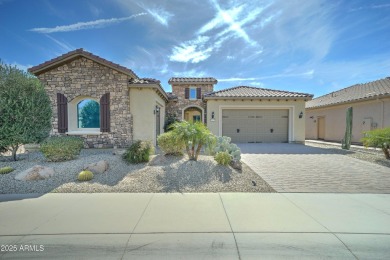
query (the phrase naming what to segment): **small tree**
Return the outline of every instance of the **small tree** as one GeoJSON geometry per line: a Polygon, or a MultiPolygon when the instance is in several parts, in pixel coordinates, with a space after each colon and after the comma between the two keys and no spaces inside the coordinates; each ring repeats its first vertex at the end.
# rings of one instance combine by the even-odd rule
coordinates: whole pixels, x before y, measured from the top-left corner
{"type": "Polygon", "coordinates": [[[0,146],[12,152],[13,159],[16,160],[16,152],[21,144],[32,143],[38,143],[48,136],[51,128],[51,119],[52,111],[49,98],[39,80],[32,75],[9,65],[6,65],[0,62],[0,146]]]}
{"type": "Polygon", "coordinates": [[[200,122],[191,122],[184,121],[180,122],[177,122],[172,125],[173,133],[177,138],[185,143],[186,151],[188,155],[190,160],[197,161],[198,156],[203,146],[211,146],[215,144],[216,138],[204,124],[200,122]]]}
{"type": "Polygon", "coordinates": [[[371,146],[374,147],[380,147],[385,155],[386,159],[390,160],[390,151],[389,153],[390,147],[390,127],[386,128],[380,129],[377,129],[365,132],[364,131],[365,138],[364,136],[361,140],[363,143],[365,147],[371,146]]]}

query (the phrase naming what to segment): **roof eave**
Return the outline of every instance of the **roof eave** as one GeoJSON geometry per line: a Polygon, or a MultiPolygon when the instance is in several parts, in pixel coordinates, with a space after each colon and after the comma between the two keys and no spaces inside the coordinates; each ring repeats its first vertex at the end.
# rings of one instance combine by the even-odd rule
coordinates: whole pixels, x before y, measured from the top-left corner
{"type": "Polygon", "coordinates": [[[235,100],[243,99],[244,100],[266,100],[268,99],[273,100],[287,100],[285,99],[292,100],[303,100],[308,101],[306,100],[311,100],[311,97],[271,97],[264,96],[260,97],[230,97],[232,96],[226,97],[207,96],[205,96],[204,99],[209,100],[217,99],[220,100],[220,99],[225,100],[229,99],[230,100],[234,99],[235,100]]]}
{"type": "Polygon", "coordinates": [[[390,98],[390,93],[388,94],[386,94],[378,95],[370,97],[358,99],[350,100],[339,102],[323,105],[314,106],[308,107],[305,108],[307,109],[311,109],[324,108],[333,106],[342,105],[350,103],[356,103],[366,101],[381,99],[386,98],[390,98]]]}
{"type": "Polygon", "coordinates": [[[160,95],[165,101],[166,102],[170,101],[169,100],[168,96],[161,86],[161,85],[154,83],[133,83],[128,85],[130,89],[131,88],[149,88],[154,89],[158,91],[160,95]]]}
{"type": "Polygon", "coordinates": [[[138,78],[138,76],[134,73],[129,70],[125,70],[112,64],[110,64],[100,61],[102,60],[97,59],[92,56],[86,55],[81,51],[81,52],[77,50],[76,51],[68,56],[62,58],[58,60],[50,62],[50,60],[45,66],[39,65],[35,66],[28,69],[28,73],[29,72],[37,76],[56,67],[58,67],[69,62],[70,61],[74,60],[79,57],[83,57],[91,60],[104,66],[108,67],[112,69],[130,76],[130,77],[134,78],[138,78]]]}

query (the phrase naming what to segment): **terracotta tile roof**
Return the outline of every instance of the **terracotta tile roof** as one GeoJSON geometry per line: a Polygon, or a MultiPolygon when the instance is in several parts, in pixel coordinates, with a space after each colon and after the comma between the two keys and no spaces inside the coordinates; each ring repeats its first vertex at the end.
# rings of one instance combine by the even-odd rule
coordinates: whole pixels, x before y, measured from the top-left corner
{"type": "Polygon", "coordinates": [[[129,80],[129,84],[160,84],[160,81],[156,79],[150,78],[139,78],[141,79],[135,78],[133,78],[129,80]]]}
{"type": "Polygon", "coordinates": [[[205,98],[263,98],[312,98],[313,95],[304,93],[293,92],[276,90],[270,89],[260,88],[245,86],[239,86],[235,87],[205,94],[205,98]]]}
{"type": "Polygon", "coordinates": [[[132,70],[118,64],[109,61],[91,53],[84,50],[81,48],[69,52],[60,56],[28,69],[28,71],[34,74],[34,75],[38,75],[53,68],[61,65],[77,57],[82,56],[104,65],[121,72],[129,75],[133,77],[138,78],[138,77],[132,70]]]}
{"type": "Polygon", "coordinates": [[[310,108],[328,106],[338,104],[364,100],[372,99],[385,96],[390,97],[390,77],[362,84],[358,84],[321,96],[310,101],[306,103],[306,108],[310,108]]]}
{"type": "Polygon", "coordinates": [[[208,83],[217,84],[218,81],[215,78],[211,77],[171,77],[168,82],[169,84],[176,83],[208,83]]]}

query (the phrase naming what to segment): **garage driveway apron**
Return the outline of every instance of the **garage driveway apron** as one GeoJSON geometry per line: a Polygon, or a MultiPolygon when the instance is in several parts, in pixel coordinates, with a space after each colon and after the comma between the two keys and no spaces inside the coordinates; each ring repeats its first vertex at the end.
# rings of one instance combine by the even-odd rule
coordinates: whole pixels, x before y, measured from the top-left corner
{"type": "Polygon", "coordinates": [[[386,167],[357,159],[340,154],[336,154],[330,150],[298,144],[274,143],[265,144],[244,143],[238,145],[242,152],[242,161],[250,167],[278,192],[323,192],[356,193],[390,193],[390,169],[386,167]]]}

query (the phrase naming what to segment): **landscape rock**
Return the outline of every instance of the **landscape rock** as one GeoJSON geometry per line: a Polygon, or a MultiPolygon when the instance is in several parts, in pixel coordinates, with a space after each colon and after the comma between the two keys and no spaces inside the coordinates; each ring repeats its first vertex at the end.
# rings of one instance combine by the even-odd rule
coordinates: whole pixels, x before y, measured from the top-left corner
{"type": "Polygon", "coordinates": [[[54,175],[55,172],[54,171],[52,168],[39,165],[36,165],[28,169],[17,174],[16,173],[15,179],[18,180],[26,181],[35,180],[40,180],[47,179],[54,175]]]}
{"type": "Polygon", "coordinates": [[[95,163],[92,163],[84,166],[83,170],[88,170],[95,174],[99,174],[103,173],[108,169],[109,165],[107,161],[106,160],[102,160],[95,163]]]}
{"type": "Polygon", "coordinates": [[[238,161],[232,160],[230,164],[231,167],[239,171],[243,170],[242,169],[242,165],[241,161],[238,161]]]}

